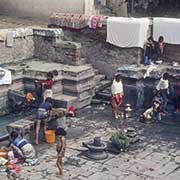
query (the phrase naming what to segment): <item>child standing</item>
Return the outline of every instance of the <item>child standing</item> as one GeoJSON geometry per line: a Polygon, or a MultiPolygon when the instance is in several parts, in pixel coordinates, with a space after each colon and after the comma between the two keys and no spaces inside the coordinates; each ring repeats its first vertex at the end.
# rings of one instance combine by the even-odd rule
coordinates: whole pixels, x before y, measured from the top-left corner
{"type": "Polygon", "coordinates": [[[123,85],[121,79],[121,77],[118,73],[116,76],[115,74],[115,79],[113,81],[111,88],[111,99],[112,113],[114,118],[117,119],[118,119],[119,115],[119,108],[122,103],[122,98],[124,94],[123,89],[123,85]]]}
{"type": "Polygon", "coordinates": [[[66,142],[65,137],[67,133],[66,132],[63,128],[59,128],[56,130],[57,142],[56,150],[57,152],[57,164],[56,162],[59,172],[58,171],[57,175],[62,176],[63,174],[63,158],[65,155],[66,146],[66,142]]]}
{"type": "Polygon", "coordinates": [[[152,58],[154,51],[155,48],[154,43],[153,37],[149,37],[145,46],[145,52],[144,65],[151,65],[152,63],[152,58]]]}
{"type": "Polygon", "coordinates": [[[158,61],[162,61],[163,63],[164,53],[165,45],[164,41],[164,37],[162,36],[160,36],[158,40],[157,49],[157,51],[158,61]]]}

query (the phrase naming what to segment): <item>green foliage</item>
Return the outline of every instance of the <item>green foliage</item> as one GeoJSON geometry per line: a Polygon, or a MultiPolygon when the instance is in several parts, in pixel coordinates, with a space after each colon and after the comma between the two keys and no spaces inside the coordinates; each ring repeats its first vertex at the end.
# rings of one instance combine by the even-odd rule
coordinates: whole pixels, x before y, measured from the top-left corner
{"type": "Polygon", "coordinates": [[[128,145],[129,147],[129,139],[126,135],[121,132],[116,132],[114,133],[113,133],[110,139],[112,142],[116,147],[116,148],[124,150],[127,149],[128,145]]]}

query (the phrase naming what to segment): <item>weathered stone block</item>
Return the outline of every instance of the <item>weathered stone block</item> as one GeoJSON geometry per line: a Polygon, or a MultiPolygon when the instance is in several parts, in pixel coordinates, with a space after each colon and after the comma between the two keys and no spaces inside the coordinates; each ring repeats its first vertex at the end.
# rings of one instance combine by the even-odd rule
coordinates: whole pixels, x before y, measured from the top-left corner
{"type": "Polygon", "coordinates": [[[85,79],[77,82],[78,81],[67,80],[63,80],[62,82],[63,86],[63,90],[64,92],[68,91],[73,92],[81,92],[85,91],[89,89],[91,89],[95,87],[95,83],[94,78],[87,78],[89,79],[85,79]]]}
{"type": "Polygon", "coordinates": [[[79,107],[77,105],[78,100],[77,102],[77,97],[65,95],[64,94],[62,95],[55,95],[53,98],[53,104],[56,108],[57,107],[68,109],[72,104],[75,108],[79,107]]]}
{"type": "Polygon", "coordinates": [[[92,67],[87,65],[73,66],[71,66],[65,65],[63,68],[62,72],[63,80],[68,80],[79,81],[85,79],[91,78],[94,77],[95,73],[94,75],[94,71],[92,67]]]}
{"type": "Polygon", "coordinates": [[[72,92],[67,90],[62,93],[73,96],[76,96],[78,99],[78,101],[82,101],[83,100],[94,96],[95,94],[95,90],[93,89],[95,88],[91,89],[81,92],[72,92]]]}
{"type": "Polygon", "coordinates": [[[80,109],[91,104],[91,102],[92,98],[90,97],[88,98],[78,102],[78,104],[77,108],[80,109]]]}
{"type": "Polygon", "coordinates": [[[64,49],[69,49],[80,50],[82,47],[80,43],[78,43],[70,41],[62,41],[57,43],[53,46],[55,47],[58,47],[64,49]]]}

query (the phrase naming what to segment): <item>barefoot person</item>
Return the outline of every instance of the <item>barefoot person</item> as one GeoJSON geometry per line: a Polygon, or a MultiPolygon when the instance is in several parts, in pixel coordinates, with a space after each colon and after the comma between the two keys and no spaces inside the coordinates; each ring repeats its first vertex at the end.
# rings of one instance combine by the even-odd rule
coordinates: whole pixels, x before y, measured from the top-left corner
{"type": "Polygon", "coordinates": [[[52,108],[52,102],[51,98],[46,98],[45,102],[41,103],[38,109],[37,114],[36,130],[36,133],[35,144],[38,144],[39,142],[39,134],[41,122],[43,121],[44,125],[44,133],[46,130],[46,122],[49,117],[50,117],[52,108]]]}
{"type": "Polygon", "coordinates": [[[123,92],[123,85],[121,80],[121,76],[120,75],[116,75],[114,80],[113,81],[111,88],[111,99],[112,113],[114,118],[117,119],[119,116],[119,108],[122,103],[122,97],[124,93],[123,92]]]}
{"type": "Polygon", "coordinates": [[[65,156],[66,144],[65,135],[66,137],[66,132],[63,128],[59,128],[56,130],[57,142],[56,150],[57,152],[57,164],[56,162],[59,172],[57,174],[58,176],[62,176],[63,174],[63,157],[65,156]]]}

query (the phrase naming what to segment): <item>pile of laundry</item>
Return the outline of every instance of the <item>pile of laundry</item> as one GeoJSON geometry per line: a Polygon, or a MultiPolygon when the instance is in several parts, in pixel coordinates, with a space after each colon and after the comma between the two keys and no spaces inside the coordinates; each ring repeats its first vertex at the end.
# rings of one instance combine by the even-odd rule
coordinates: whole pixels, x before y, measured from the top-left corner
{"type": "Polygon", "coordinates": [[[20,160],[16,158],[15,157],[13,151],[9,151],[5,148],[1,148],[0,151],[0,175],[1,173],[6,174],[9,179],[13,178],[15,179],[19,177],[20,177],[21,169],[20,164],[23,163],[24,163],[23,165],[29,166],[33,166],[38,164],[38,159],[27,159],[24,161],[20,160]]]}
{"type": "Polygon", "coordinates": [[[57,13],[53,13],[50,17],[49,22],[50,20],[50,25],[52,25],[60,27],[65,27],[75,29],[81,29],[87,26],[88,20],[88,16],[84,15],[77,14],[73,14],[57,13]]]}
{"type": "Polygon", "coordinates": [[[96,15],[90,16],[78,14],[74,14],[66,13],[68,14],[62,13],[54,13],[50,16],[49,21],[49,26],[62,27],[74,29],[82,29],[89,26],[89,28],[96,29],[99,27],[102,27],[102,23],[105,17],[103,16],[98,16],[96,15]]]}

